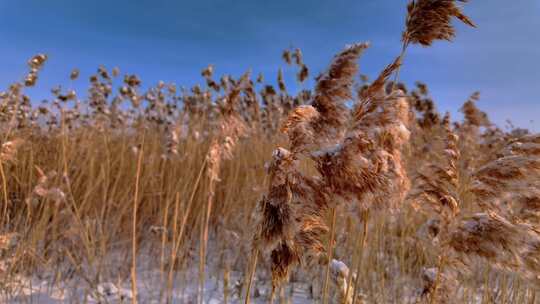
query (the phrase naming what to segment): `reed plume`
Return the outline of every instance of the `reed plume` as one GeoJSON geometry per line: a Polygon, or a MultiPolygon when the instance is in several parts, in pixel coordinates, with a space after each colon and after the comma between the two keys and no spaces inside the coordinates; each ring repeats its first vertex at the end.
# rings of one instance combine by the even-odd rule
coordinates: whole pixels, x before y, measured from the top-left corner
{"type": "Polygon", "coordinates": [[[284,125],[282,131],[287,134],[291,143],[291,150],[297,152],[302,152],[313,151],[316,149],[336,143],[343,135],[348,119],[348,111],[344,103],[348,100],[352,98],[351,90],[353,82],[353,78],[358,68],[356,61],[361,54],[369,45],[365,43],[360,43],[348,47],[335,57],[328,70],[323,74],[318,77],[312,104],[298,107],[292,111],[284,125]]]}
{"type": "Polygon", "coordinates": [[[475,214],[470,217],[465,217],[460,224],[451,234],[449,244],[455,251],[461,254],[461,260],[466,261],[471,257],[477,256],[487,259],[494,265],[512,268],[519,267],[522,263],[520,255],[520,251],[524,246],[527,235],[525,226],[515,224],[494,212],[488,212],[475,214]]]}
{"type": "Polygon", "coordinates": [[[509,197],[512,202],[512,196],[535,193],[540,185],[538,182],[540,175],[540,136],[536,135],[523,136],[523,137],[511,140],[505,146],[499,153],[500,157],[482,166],[475,171],[473,175],[474,180],[472,187],[472,191],[478,199],[479,203],[484,209],[502,212],[508,216],[511,211],[508,205],[504,203],[504,199],[509,197]]]}
{"type": "Polygon", "coordinates": [[[298,107],[289,116],[282,130],[288,135],[291,146],[291,151],[281,148],[276,150],[268,170],[270,179],[268,193],[260,202],[261,217],[254,244],[258,247],[271,251],[273,281],[275,286],[286,278],[292,266],[301,262],[303,257],[310,253],[317,254],[323,251],[321,235],[328,230],[324,223],[323,216],[329,205],[329,195],[320,179],[307,177],[300,173],[298,165],[299,157],[317,149],[336,139],[345,127],[347,111],[343,103],[351,97],[352,80],[357,70],[356,60],[367,46],[366,44],[359,44],[348,47],[335,57],[328,71],[319,77],[312,105],[298,107]]]}
{"type": "Polygon", "coordinates": [[[13,162],[15,161],[16,154],[19,148],[23,145],[24,141],[20,139],[14,139],[16,140],[7,141],[2,143],[0,147],[0,162],[4,163],[13,162]]]}
{"type": "MultiPolygon", "coordinates": [[[[208,199],[203,214],[204,218],[201,224],[200,265],[199,291],[198,295],[199,303],[204,302],[204,290],[206,258],[210,219],[214,200],[216,183],[220,181],[219,175],[221,170],[222,161],[232,159],[234,149],[239,139],[247,134],[248,129],[245,123],[238,113],[237,109],[241,93],[249,86],[249,82],[250,72],[243,75],[233,86],[222,101],[220,110],[221,114],[217,123],[217,128],[218,132],[212,140],[205,159],[206,167],[206,174],[208,178],[208,199]]],[[[202,73],[207,77],[211,77],[213,68],[211,66],[202,73]]]]}
{"type": "Polygon", "coordinates": [[[464,23],[472,27],[476,27],[470,18],[463,14],[462,10],[457,4],[457,2],[468,2],[464,0],[412,0],[408,5],[407,9],[406,28],[402,36],[403,41],[405,45],[410,43],[417,44],[424,46],[430,46],[436,40],[446,40],[451,41],[455,36],[455,29],[451,22],[453,18],[457,18],[464,23]]]}
{"type": "Polygon", "coordinates": [[[458,164],[460,153],[458,146],[459,137],[452,130],[449,123],[449,119],[445,119],[444,128],[444,134],[442,138],[444,145],[442,152],[432,152],[432,159],[425,168],[420,169],[414,180],[415,187],[409,195],[411,199],[420,201],[424,208],[427,206],[436,214],[449,223],[458,215],[462,207],[460,202],[459,191],[459,179],[458,164]]]}
{"type": "Polygon", "coordinates": [[[363,99],[354,110],[352,123],[344,138],[343,143],[335,147],[335,149],[323,150],[314,154],[318,161],[318,168],[328,185],[338,197],[342,197],[346,200],[354,200],[361,209],[365,210],[372,207],[381,209],[387,207],[396,207],[402,200],[408,190],[408,180],[402,164],[401,149],[408,139],[410,134],[407,128],[409,117],[408,103],[402,92],[396,91],[389,96],[379,95],[375,98],[363,99]]]}

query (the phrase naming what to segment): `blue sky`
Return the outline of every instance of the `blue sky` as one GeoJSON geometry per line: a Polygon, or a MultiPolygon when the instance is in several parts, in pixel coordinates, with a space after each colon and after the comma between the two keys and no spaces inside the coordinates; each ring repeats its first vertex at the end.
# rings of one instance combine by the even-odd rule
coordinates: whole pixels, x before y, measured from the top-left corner
{"type": "MultiPolygon", "coordinates": [[[[0,0],[0,88],[25,75],[27,58],[39,52],[48,54],[49,58],[37,87],[28,91],[36,99],[50,97],[49,88],[59,84],[75,88],[81,93],[85,91],[88,77],[101,64],[111,68],[117,65],[123,73],[138,73],[147,86],[162,80],[188,86],[201,82],[200,70],[210,63],[215,65],[217,74],[239,75],[250,67],[254,73],[262,72],[267,80],[274,80],[278,67],[285,67],[280,58],[281,51],[290,46],[300,47],[313,76],[325,68],[334,54],[347,44],[360,41],[370,41],[373,45],[360,60],[361,72],[373,77],[398,54],[406,4],[406,0],[275,0],[271,1],[251,0],[97,0],[89,1],[67,0],[0,0]],[[80,69],[82,77],[73,83],[69,81],[69,72],[76,67],[80,69]]],[[[466,13],[479,25],[476,30],[457,25],[458,35],[454,43],[438,42],[431,48],[412,47],[409,51],[400,78],[410,84],[419,79],[428,84],[440,110],[455,112],[471,92],[478,90],[483,94],[479,104],[500,127],[508,117],[517,126],[540,131],[540,31],[540,0],[472,0],[465,8],[466,13]]],[[[295,87],[294,69],[285,68],[288,87],[295,87]]]]}

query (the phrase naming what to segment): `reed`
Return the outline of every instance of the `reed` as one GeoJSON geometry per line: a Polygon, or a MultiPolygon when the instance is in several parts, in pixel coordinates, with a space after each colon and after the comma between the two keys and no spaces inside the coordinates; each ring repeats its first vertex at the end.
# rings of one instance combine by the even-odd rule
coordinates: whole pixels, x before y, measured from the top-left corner
{"type": "Polygon", "coordinates": [[[467,303],[478,297],[491,302],[535,302],[540,272],[540,136],[521,129],[501,130],[481,108],[480,93],[473,93],[460,108],[464,120],[457,121],[439,111],[427,85],[418,81],[412,89],[399,81],[400,68],[415,69],[404,61],[409,49],[455,38],[454,18],[474,27],[457,0],[416,0],[409,3],[400,50],[372,80],[359,72],[358,60],[369,48],[369,43],[355,43],[342,48],[310,87],[311,72],[304,51],[291,46],[281,54],[284,66],[277,72],[276,87],[266,82],[263,74],[218,75],[219,67],[209,65],[201,71],[201,84],[186,89],[164,81],[147,87],[136,74],[122,74],[118,68],[98,67],[94,75],[84,75],[76,68],[69,73],[70,82],[89,77],[88,95],[61,87],[53,88],[48,102],[37,102],[28,96],[27,89],[38,85],[48,56],[39,53],[28,61],[28,72],[0,93],[0,215],[0,301],[8,303],[25,296],[37,277],[49,284],[38,288],[52,297],[64,292],[73,301],[203,302],[211,297],[225,303],[274,301],[275,293],[282,299],[359,304],[365,302],[467,303]],[[294,76],[303,90],[291,94],[288,76],[294,76]]]}

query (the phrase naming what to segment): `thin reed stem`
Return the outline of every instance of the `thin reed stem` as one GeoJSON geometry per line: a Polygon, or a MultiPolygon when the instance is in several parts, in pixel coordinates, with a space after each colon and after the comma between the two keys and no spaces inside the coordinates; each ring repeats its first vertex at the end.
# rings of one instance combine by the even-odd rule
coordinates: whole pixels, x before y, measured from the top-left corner
{"type": "Polygon", "coordinates": [[[206,158],[199,171],[188,202],[186,204],[186,210],[183,215],[181,224],[180,229],[178,233],[176,233],[176,219],[177,213],[176,209],[178,205],[179,199],[178,192],[175,208],[175,215],[173,233],[174,233],[173,240],[173,247],[171,251],[171,265],[169,269],[168,288],[168,293],[172,292],[173,282],[172,283],[174,266],[176,263],[177,254],[183,237],[187,221],[191,212],[193,206],[194,198],[199,186],[203,174],[207,163],[206,158]]]}
{"type": "Polygon", "coordinates": [[[172,242],[173,250],[170,251],[170,262],[168,274],[167,289],[167,300],[169,300],[172,292],[173,284],[173,277],[174,269],[176,262],[177,255],[175,249],[179,241],[176,233],[177,229],[178,215],[179,211],[180,197],[177,191],[175,199],[175,203],[173,217],[173,238],[172,242]]]}
{"type": "Polygon", "coordinates": [[[440,282],[443,270],[446,260],[446,255],[444,254],[440,257],[439,262],[438,269],[436,278],[434,283],[433,290],[430,300],[430,304],[432,304],[436,303],[436,297],[438,285],[440,284],[440,282]]]}
{"type": "Polygon", "coordinates": [[[392,91],[394,91],[396,87],[399,80],[401,66],[405,57],[406,51],[408,47],[409,44],[408,41],[404,41],[402,45],[402,48],[399,57],[400,63],[401,63],[397,68],[394,75],[394,79],[392,85],[392,91]]]}
{"type": "Polygon", "coordinates": [[[3,199],[4,203],[3,205],[2,218],[2,226],[3,228],[7,222],[8,224],[9,220],[8,218],[7,220],[8,214],[8,204],[9,206],[8,198],[7,181],[2,160],[0,158],[0,174],[2,178],[3,199]]]}
{"type": "Polygon", "coordinates": [[[272,286],[270,295],[269,299],[269,303],[272,304],[274,303],[275,295],[276,291],[274,286],[272,286]]]}
{"type": "Polygon", "coordinates": [[[139,185],[142,167],[142,163],[144,154],[144,150],[145,134],[143,133],[141,148],[139,152],[137,166],[137,171],[136,176],[134,197],[133,202],[132,225],[132,260],[131,275],[132,303],[136,304],[137,302],[137,263],[137,217],[139,194],[139,185]]]}
{"type": "Polygon", "coordinates": [[[348,299],[350,294],[353,276],[355,267],[353,267],[359,263],[359,252],[360,242],[363,240],[360,238],[360,234],[359,233],[353,245],[353,253],[351,261],[352,262],[351,269],[349,272],[347,279],[347,288],[345,294],[345,299],[348,299]]]}
{"type": "Polygon", "coordinates": [[[326,267],[325,278],[323,287],[322,302],[324,304],[328,303],[328,289],[330,277],[330,268],[331,262],[333,258],[333,245],[335,232],[336,220],[337,215],[336,214],[336,208],[332,208],[331,213],[331,222],[330,233],[328,242],[327,247],[327,251],[328,259],[326,267]]]}
{"type": "Polygon", "coordinates": [[[362,268],[363,264],[363,258],[367,243],[368,233],[369,210],[362,211],[363,229],[362,240],[360,244],[359,257],[357,266],[356,271],[356,278],[354,283],[353,294],[353,303],[356,303],[358,295],[358,290],[359,286],[358,286],[360,278],[360,272],[362,268]]]}
{"type": "Polygon", "coordinates": [[[246,289],[245,300],[244,304],[248,304],[250,303],[250,299],[251,289],[254,278],[254,277],[256,270],[259,252],[259,250],[255,248],[253,252],[252,252],[250,269],[249,273],[248,282],[246,289]]]}
{"type": "MultiPolygon", "coordinates": [[[[162,221],[162,225],[163,229],[161,237],[161,244],[160,267],[160,277],[162,284],[166,281],[164,276],[165,272],[165,247],[168,236],[168,213],[170,204],[170,200],[166,200],[166,204],[165,206],[164,213],[162,221]]],[[[163,287],[160,292],[160,301],[162,300],[163,296],[163,287]]],[[[177,197],[178,199],[178,195],[177,193],[177,197]]]]}
{"type": "Polygon", "coordinates": [[[202,165],[197,177],[192,191],[190,197],[189,201],[187,203],[187,208],[183,217],[183,218],[178,236],[178,241],[177,246],[173,252],[177,252],[180,242],[182,239],[185,229],[187,220],[191,212],[196,192],[200,183],[204,170],[206,167],[207,161],[206,163],[206,159],[202,165]]]}
{"type": "Polygon", "coordinates": [[[230,272],[230,270],[228,265],[225,261],[225,264],[223,274],[223,300],[224,304],[228,304],[229,292],[230,272]]]}
{"type": "Polygon", "coordinates": [[[204,241],[204,235],[205,217],[208,206],[207,204],[203,206],[203,211],[201,215],[202,218],[200,222],[199,235],[200,244],[199,245],[199,282],[197,290],[197,303],[202,304],[204,299],[204,275],[205,267],[204,262],[205,264],[204,258],[205,254],[204,241]]]}
{"type": "Polygon", "coordinates": [[[204,296],[205,270],[206,256],[206,252],[208,241],[208,235],[210,218],[214,196],[215,196],[215,184],[214,180],[210,177],[209,188],[209,193],[207,203],[205,208],[205,212],[203,212],[204,219],[202,223],[201,239],[200,250],[200,277],[199,293],[200,291],[199,303],[202,304],[204,296]]]}

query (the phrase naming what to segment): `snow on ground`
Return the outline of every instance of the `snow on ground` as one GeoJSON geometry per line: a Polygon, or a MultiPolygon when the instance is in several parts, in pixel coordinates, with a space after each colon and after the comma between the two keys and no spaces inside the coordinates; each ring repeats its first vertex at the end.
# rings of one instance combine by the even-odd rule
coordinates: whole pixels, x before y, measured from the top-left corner
{"type": "MultiPolygon", "coordinates": [[[[82,282],[63,282],[53,285],[46,280],[42,280],[19,277],[11,285],[9,296],[3,292],[0,296],[0,303],[41,303],[46,304],[69,303],[131,303],[132,295],[130,282],[101,282],[92,290],[82,282]]],[[[165,291],[160,282],[160,272],[154,272],[138,273],[138,297],[139,303],[166,303],[165,291]]],[[[187,285],[174,288],[170,296],[170,303],[184,303],[188,304],[197,302],[197,277],[195,276],[187,285]]],[[[204,303],[213,304],[224,303],[223,285],[212,278],[206,281],[204,303]]],[[[289,303],[297,303],[302,304],[315,302],[311,299],[309,287],[305,284],[292,284],[293,289],[286,292],[289,303]]],[[[269,288],[256,283],[253,288],[252,303],[268,303],[269,288]]],[[[243,303],[243,295],[234,290],[238,286],[230,286],[228,303],[243,303]]]]}

